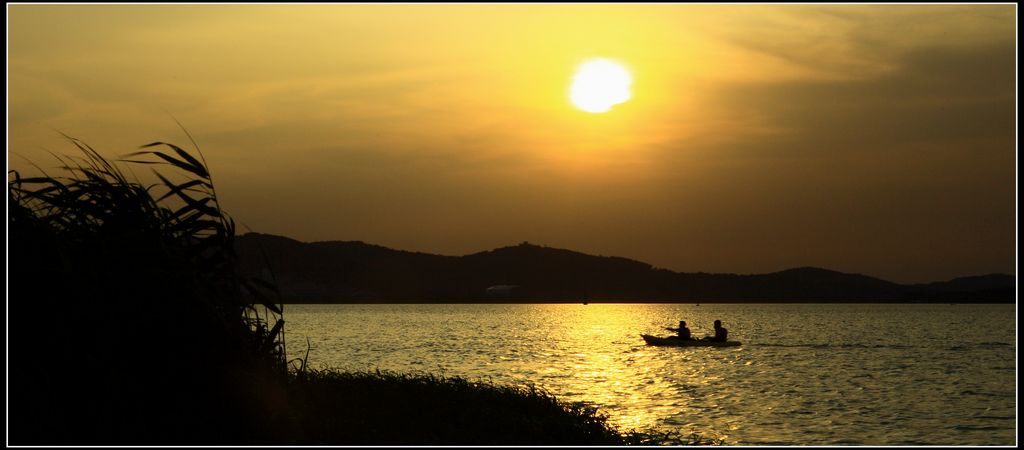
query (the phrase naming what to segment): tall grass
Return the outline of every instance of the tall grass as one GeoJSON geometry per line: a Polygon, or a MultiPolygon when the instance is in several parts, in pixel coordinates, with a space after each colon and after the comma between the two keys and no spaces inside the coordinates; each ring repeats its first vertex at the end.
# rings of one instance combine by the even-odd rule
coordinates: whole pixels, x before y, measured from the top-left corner
{"type": "Polygon", "coordinates": [[[545,390],[534,386],[517,386],[471,381],[457,377],[375,371],[371,372],[340,372],[328,370],[309,370],[301,377],[294,378],[289,390],[300,407],[296,412],[303,436],[303,442],[328,444],[343,443],[350,445],[527,445],[540,446],[563,445],[717,445],[722,442],[696,435],[684,436],[673,433],[653,433],[633,431],[622,433],[607,423],[607,417],[592,406],[575,402],[563,402],[545,390]]]}
{"type": "MultiPolygon", "coordinates": [[[[209,171],[201,159],[174,145],[160,142],[150,143],[121,161],[111,162],[81,140],[67,138],[81,153],[80,157],[58,156],[60,175],[25,177],[15,170],[8,173],[9,211],[9,319],[10,383],[18,390],[11,400],[13,422],[22,426],[16,435],[41,444],[81,443],[118,444],[140,442],[179,443],[214,439],[251,431],[255,409],[239,405],[264,402],[276,376],[285,377],[282,305],[274,299],[274,286],[262,280],[241,278],[236,272],[235,223],[222,209],[209,171]],[[125,174],[124,164],[151,166],[158,182],[147,185],[125,174]]],[[[264,403],[260,417],[272,416],[274,407],[264,403]]]]}

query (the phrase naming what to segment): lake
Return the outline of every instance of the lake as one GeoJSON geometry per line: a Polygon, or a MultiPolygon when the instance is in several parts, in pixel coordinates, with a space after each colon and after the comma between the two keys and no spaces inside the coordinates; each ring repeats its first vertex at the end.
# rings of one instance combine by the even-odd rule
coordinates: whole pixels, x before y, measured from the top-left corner
{"type": "Polygon", "coordinates": [[[309,363],[313,368],[429,373],[504,384],[535,385],[566,401],[584,402],[598,407],[619,430],[695,432],[709,438],[724,439],[725,445],[1016,445],[1016,305],[874,304],[362,304],[354,305],[285,305],[289,357],[302,357],[310,340],[309,363]],[[696,336],[709,335],[714,319],[721,319],[731,338],[744,345],[726,348],[647,347],[639,334],[667,335],[683,319],[696,336]]]}

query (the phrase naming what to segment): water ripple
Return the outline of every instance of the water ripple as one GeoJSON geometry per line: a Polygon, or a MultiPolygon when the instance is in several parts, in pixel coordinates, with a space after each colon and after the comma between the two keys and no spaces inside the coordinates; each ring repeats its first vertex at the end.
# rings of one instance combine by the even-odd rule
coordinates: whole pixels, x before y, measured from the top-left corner
{"type": "MultiPolygon", "coordinates": [[[[710,304],[694,305],[595,304],[563,305],[289,305],[288,332],[289,341],[311,339],[310,365],[355,370],[425,371],[524,386],[534,384],[566,400],[597,405],[618,428],[696,433],[734,445],[1008,445],[1015,443],[1016,402],[1014,305],[976,305],[965,316],[963,307],[944,305],[902,305],[710,304]],[[663,328],[683,318],[698,337],[709,333],[712,320],[721,319],[742,346],[726,348],[669,348],[645,346],[639,333],[663,335],[663,328]],[[986,329],[985,339],[975,343],[963,338],[986,329]]],[[[305,347],[289,349],[304,354],[305,347]]]]}

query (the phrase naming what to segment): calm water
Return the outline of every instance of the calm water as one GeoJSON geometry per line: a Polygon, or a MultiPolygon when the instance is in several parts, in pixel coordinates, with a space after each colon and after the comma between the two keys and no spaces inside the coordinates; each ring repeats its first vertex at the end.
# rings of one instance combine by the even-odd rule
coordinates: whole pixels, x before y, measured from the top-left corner
{"type": "Polygon", "coordinates": [[[311,342],[310,364],[314,367],[441,374],[511,384],[536,384],[564,400],[596,404],[620,430],[670,430],[724,439],[727,445],[1014,445],[1016,441],[1016,305],[739,304],[665,305],[640,304],[396,305],[286,305],[289,355],[302,356],[307,336],[311,342]],[[696,337],[709,334],[714,319],[721,319],[740,348],[683,348],[646,346],[638,334],[671,335],[664,328],[685,319],[696,337]]]}

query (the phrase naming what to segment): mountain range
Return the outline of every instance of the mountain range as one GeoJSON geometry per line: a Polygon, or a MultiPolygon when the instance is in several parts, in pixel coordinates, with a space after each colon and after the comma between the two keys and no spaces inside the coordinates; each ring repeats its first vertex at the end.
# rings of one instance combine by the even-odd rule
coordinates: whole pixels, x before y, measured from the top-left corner
{"type": "Polygon", "coordinates": [[[412,303],[567,302],[740,302],[744,303],[771,302],[797,303],[872,302],[1015,303],[1015,276],[1002,274],[961,277],[952,280],[919,284],[900,284],[860,274],[843,273],[809,266],[764,274],[680,273],[621,257],[598,256],[527,243],[461,256],[448,256],[397,250],[358,241],[301,242],[287,237],[256,233],[235,237],[240,273],[275,282],[285,303],[412,303]]]}

